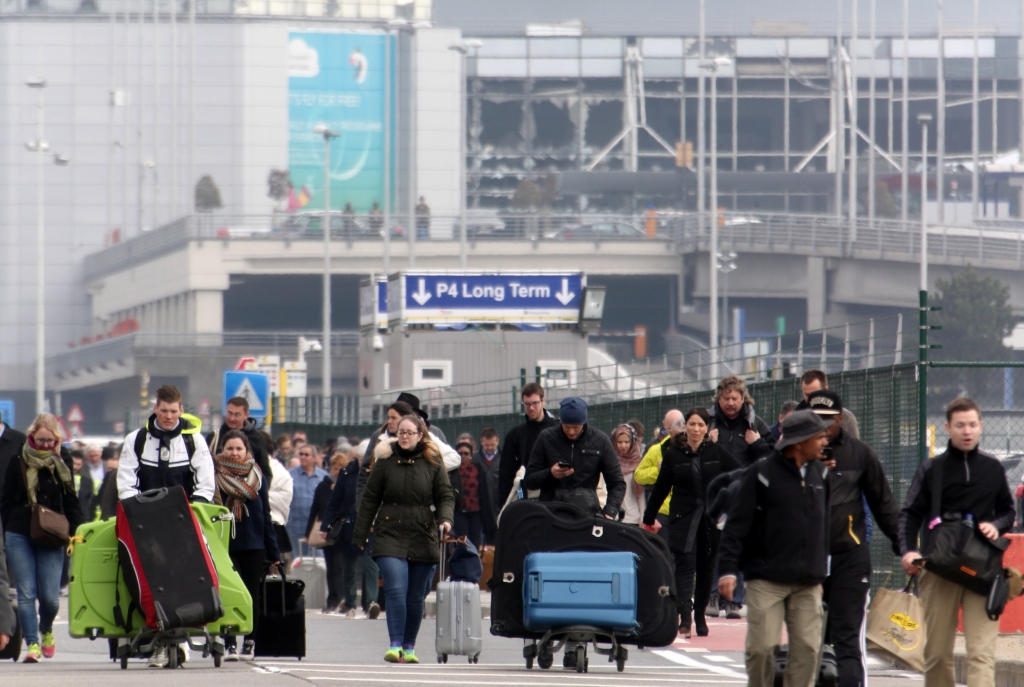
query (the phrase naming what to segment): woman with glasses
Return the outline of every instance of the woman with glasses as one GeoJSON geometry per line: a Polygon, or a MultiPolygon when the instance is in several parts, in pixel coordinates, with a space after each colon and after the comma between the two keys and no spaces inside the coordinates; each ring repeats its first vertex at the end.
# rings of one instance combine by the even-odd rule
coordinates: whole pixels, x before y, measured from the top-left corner
{"type": "Polygon", "coordinates": [[[0,520],[3,524],[7,561],[16,585],[18,601],[18,617],[27,648],[24,663],[35,663],[55,655],[54,621],[58,611],[61,579],[65,557],[65,542],[57,546],[33,539],[31,532],[32,513],[37,505],[65,515],[71,534],[85,521],[74,487],[73,461],[68,450],[62,447],[58,422],[52,414],[41,414],[32,422],[18,459],[9,461],[0,502],[0,520]]]}
{"type": "Polygon", "coordinates": [[[395,440],[379,443],[375,449],[375,462],[363,493],[352,542],[363,548],[372,525],[376,528],[371,554],[383,574],[387,606],[387,623],[391,645],[383,660],[393,663],[420,663],[415,654],[415,644],[423,615],[425,598],[431,586],[440,550],[438,525],[447,533],[453,524],[454,498],[440,449],[421,420],[415,416],[405,416],[397,423],[395,440]]]}
{"type": "Polygon", "coordinates": [[[466,536],[479,549],[483,543],[480,493],[482,484],[482,475],[479,465],[472,460],[474,451],[473,446],[469,441],[460,440],[455,447],[461,459],[461,464],[458,470],[461,486],[461,504],[456,508],[454,529],[456,536],[466,536]]]}

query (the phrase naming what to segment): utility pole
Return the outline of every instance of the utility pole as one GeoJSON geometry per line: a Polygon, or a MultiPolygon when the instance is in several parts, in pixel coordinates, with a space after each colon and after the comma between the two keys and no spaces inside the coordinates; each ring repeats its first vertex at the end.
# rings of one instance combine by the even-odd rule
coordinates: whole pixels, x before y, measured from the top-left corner
{"type": "Polygon", "coordinates": [[[331,272],[330,239],[331,228],[330,217],[330,189],[331,185],[330,166],[330,150],[331,140],[341,136],[322,123],[313,128],[315,133],[323,137],[324,141],[324,210],[321,230],[323,235],[324,260],[323,269],[322,319],[323,337],[323,387],[322,396],[325,409],[329,409],[331,402],[331,386],[332,382],[331,353],[331,272]]]}
{"type": "Polygon", "coordinates": [[[921,462],[929,458],[927,418],[927,368],[928,336],[928,239],[927,232],[928,228],[927,215],[924,210],[927,197],[927,162],[928,152],[927,147],[928,125],[932,118],[930,114],[922,113],[917,116],[922,128],[921,231],[920,241],[919,296],[919,341],[918,374],[919,437],[920,457],[921,462]]]}

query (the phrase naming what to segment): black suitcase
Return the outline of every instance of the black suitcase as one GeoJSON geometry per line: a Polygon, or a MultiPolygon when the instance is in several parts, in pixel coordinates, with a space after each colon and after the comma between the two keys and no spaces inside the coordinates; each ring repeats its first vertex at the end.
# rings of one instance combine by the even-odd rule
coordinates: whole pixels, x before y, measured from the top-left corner
{"type": "Polygon", "coordinates": [[[259,622],[254,638],[255,644],[254,651],[256,657],[294,657],[301,660],[306,654],[305,600],[303,595],[305,584],[302,580],[290,580],[283,576],[279,578],[266,577],[261,587],[259,604],[260,610],[259,622]]]}
{"type": "MultiPolygon", "coordinates": [[[[5,660],[10,660],[17,662],[20,658],[23,641],[23,637],[20,625],[17,620],[17,604],[16,600],[11,600],[12,608],[15,614],[16,629],[7,646],[2,650],[0,650],[0,661],[5,660]]],[[[6,565],[5,561],[0,558],[0,565],[6,565]]],[[[0,603],[5,602],[0,598],[0,603]]]]}
{"type": "Polygon", "coordinates": [[[600,552],[621,551],[632,552],[640,558],[637,564],[637,621],[640,626],[636,634],[617,637],[621,643],[650,647],[670,646],[678,636],[678,620],[673,565],[668,547],[661,538],[640,528],[590,514],[564,503],[546,503],[530,500],[522,500],[510,504],[502,514],[494,556],[493,575],[488,584],[492,591],[491,610],[491,633],[498,636],[541,640],[543,633],[528,631],[523,622],[523,603],[522,590],[525,558],[529,553],[540,552],[592,551],[600,552]]]}

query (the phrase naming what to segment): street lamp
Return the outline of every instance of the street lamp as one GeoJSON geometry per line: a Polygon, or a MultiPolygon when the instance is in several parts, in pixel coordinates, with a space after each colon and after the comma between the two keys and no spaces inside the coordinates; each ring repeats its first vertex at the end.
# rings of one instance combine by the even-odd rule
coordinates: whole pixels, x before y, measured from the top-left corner
{"type": "MultiPolygon", "coordinates": [[[[701,69],[709,72],[711,85],[710,108],[710,197],[711,213],[709,233],[710,237],[709,255],[710,261],[710,339],[712,350],[718,345],[718,314],[717,307],[718,289],[717,278],[718,242],[717,153],[717,72],[719,68],[731,65],[731,61],[723,56],[708,60],[703,60],[700,64],[701,69]]],[[[713,375],[717,376],[717,363],[714,359],[713,375]]]]}
{"type": "Polygon", "coordinates": [[[323,309],[322,313],[323,337],[322,347],[323,351],[323,379],[322,396],[326,407],[330,402],[331,392],[331,279],[330,238],[330,147],[332,139],[340,137],[339,133],[333,131],[324,124],[318,124],[313,129],[314,133],[323,137],[324,145],[324,214],[321,230],[323,234],[324,252],[323,281],[323,309]]]}
{"type": "Polygon", "coordinates": [[[716,269],[723,274],[723,283],[724,301],[723,308],[724,312],[723,332],[723,338],[726,342],[730,341],[729,283],[728,278],[729,274],[737,269],[735,261],[738,256],[735,252],[731,251],[727,253],[717,252],[716,269]]]}
{"type": "MultiPolygon", "coordinates": [[[[917,118],[922,127],[921,213],[919,317],[919,347],[917,378],[920,402],[919,419],[919,441],[921,460],[929,458],[926,403],[927,393],[927,355],[929,347],[928,340],[928,280],[927,271],[928,267],[927,218],[926,209],[927,189],[928,125],[933,117],[928,113],[920,113],[917,118]]],[[[939,218],[941,222],[942,185],[941,174],[941,151],[942,145],[940,140],[938,151],[937,172],[939,183],[937,200],[939,201],[939,218]]],[[[941,112],[944,103],[940,100],[939,107],[941,112]]],[[[940,64],[942,43],[940,39],[940,64]]],[[[942,133],[941,125],[938,132],[942,133]]]]}
{"type": "Polygon", "coordinates": [[[922,142],[921,146],[922,156],[921,189],[921,230],[920,241],[921,245],[920,264],[920,291],[926,297],[928,288],[927,275],[928,266],[927,261],[927,217],[926,213],[927,193],[927,169],[928,147],[928,125],[932,120],[932,115],[928,113],[921,113],[916,117],[922,128],[922,142]]]}
{"type": "Polygon", "coordinates": [[[466,118],[466,101],[468,96],[466,83],[468,74],[467,67],[467,58],[470,50],[474,51],[474,57],[483,43],[480,39],[467,39],[462,44],[449,46],[450,50],[457,52],[461,55],[461,85],[460,118],[459,132],[460,138],[460,266],[464,271],[467,267],[467,221],[466,212],[467,204],[466,151],[467,141],[466,118]]]}

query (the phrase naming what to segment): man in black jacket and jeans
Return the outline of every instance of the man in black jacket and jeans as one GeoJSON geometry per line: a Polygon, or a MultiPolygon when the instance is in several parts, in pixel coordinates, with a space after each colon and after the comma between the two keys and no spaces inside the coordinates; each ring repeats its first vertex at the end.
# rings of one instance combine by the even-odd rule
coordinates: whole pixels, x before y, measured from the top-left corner
{"type": "Polygon", "coordinates": [[[899,511],[878,457],[867,444],[847,434],[844,425],[845,412],[840,395],[828,389],[809,393],[806,403],[828,426],[827,435],[831,452],[827,459],[830,512],[830,574],[824,585],[824,598],[829,607],[828,626],[829,643],[834,647],[838,665],[840,687],[858,687],[864,684],[867,672],[865,656],[861,650],[861,638],[865,630],[865,610],[872,569],[869,544],[866,537],[864,500],[866,500],[880,528],[893,544],[894,551],[899,555],[898,538],[899,511]]]}
{"type": "Polygon", "coordinates": [[[516,475],[519,469],[526,466],[536,441],[543,430],[559,425],[558,421],[545,410],[545,393],[540,384],[531,382],[522,387],[521,398],[525,412],[525,421],[509,430],[502,445],[497,494],[499,512],[505,503],[514,485],[516,475]]]}
{"type": "Polygon", "coordinates": [[[797,411],[784,420],[782,437],[773,453],[749,468],[744,474],[738,494],[728,514],[719,549],[719,595],[731,601],[741,570],[747,581],[748,624],[745,651],[749,687],[773,687],[776,650],[781,641],[781,630],[784,620],[790,640],[785,685],[813,685],[818,672],[818,654],[821,642],[821,611],[822,585],[828,573],[828,499],[824,465],[820,464],[827,441],[826,424],[810,410],[797,411]]]}
{"type": "MultiPolygon", "coordinates": [[[[971,516],[981,534],[994,540],[1011,529],[1015,515],[1014,505],[1002,464],[995,458],[978,450],[983,426],[980,409],[976,402],[967,398],[957,398],[947,406],[945,429],[950,438],[947,450],[942,454],[920,465],[909,488],[899,520],[900,549],[903,553],[902,566],[910,576],[920,573],[921,549],[928,555],[931,529],[946,515],[971,516]],[[933,478],[941,478],[938,495],[933,488],[933,478]],[[918,539],[924,525],[923,540],[919,550],[918,539]]],[[[994,685],[998,621],[989,621],[985,609],[985,597],[927,571],[927,564],[920,580],[920,597],[927,630],[924,649],[924,676],[927,687],[954,687],[953,653],[958,614],[961,609],[968,656],[967,683],[973,687],[994,685]]]]}

